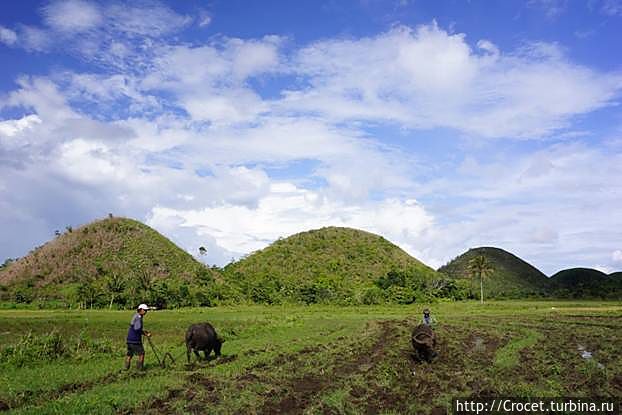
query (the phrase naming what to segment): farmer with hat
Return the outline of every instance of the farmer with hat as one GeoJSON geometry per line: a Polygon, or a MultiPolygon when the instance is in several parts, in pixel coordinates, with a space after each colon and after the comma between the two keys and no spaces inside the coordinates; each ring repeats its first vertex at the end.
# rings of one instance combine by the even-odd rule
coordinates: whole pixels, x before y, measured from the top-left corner
{"type": "Polygon", "coordinates": [[[138,370],[143,370],[144,358],[144,354],[145,354],[142,342],[142,336],[144,335],[150,337],[151,333],[143,329],[143,317],[150,308],[150,307],[145,304],[140,304],[130,323],[127,336],[127,355],[125,361],[125,369],[127,370],[130,368],[133,355],[138,355],[138,360],[136,366],[138,370]]]}
{"type": "Polygon", "coordinates": [[[430,311],[427,307],[423,311],[423,315],[422,324],[432,327],[432,325],[436,323],[437,322],[435,318],[431,316],[430,311]]]}

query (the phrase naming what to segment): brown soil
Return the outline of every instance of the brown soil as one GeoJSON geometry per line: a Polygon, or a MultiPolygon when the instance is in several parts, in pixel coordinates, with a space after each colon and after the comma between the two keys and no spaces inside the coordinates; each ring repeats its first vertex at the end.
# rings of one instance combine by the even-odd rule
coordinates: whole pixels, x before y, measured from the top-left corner
{"type": "MultiPolygon", "coordinates": [[[[282,413],[300,413],[311,403],[315,396],[326,390],[333,385],[357,372],[366,372],[372,369],[382,357],[385,347],[399,336],[394,329],[396,322],[385,321],[380,324],[380,332],[377,339],[369,350],[363,350],[352,360],[339,365],[334,369],[330,375],[320,377],[315,375],[306,374],[301,377],[291,380],[289,384],[281,388],[280,394],[283,396],[279,402],[270,401],[266,403],[260,412],[265,414],[282,413]]],[[[319,348],[308,348],[303,350],[310,353],[318,351],[319,348]]],[[[393,401],[392,396],[388,399],[393,401]]]]}
{"type": "MultiPolygon", "coordinates": [[[[350,352],[341,360],[333,353],[324,355],[333,363],[327,374],[306,373],[283,380],[276,380],[271,369],[276,366],[295,368],[298,362],[329,352],[332,345],[308,346],[295,353],[278,355],[270,361],[258,363],[233,379],[233,389],[246,390],[250,387],[261,389],[259,401],[262,395],[266,400],[263,406],[251,409],[256,413],[301,413],[311,408],[321,413],[336,413],[334,409],[322,403],[320,397],[336,388],[349,390],[348,404],[361,413],[376,413],[387,411],[408,412],[410,405],[416,405],[418,412],[437,415],[449,413],[442,405],[447,396],[470,395],[476,397],[498,396],[501,390],[495,372],[481,369],[492,365],[497,351],[511,339],[510,334],[500,335],[493,325],[474,328],[460,324],[440,326],[437,330],[438,342],[437,347],[438,357],[431,363],[413,361],[408,328],[413,323],[407,320],[379,322],[374,342],[365,346],[356,342],[346,345],[350,352]],[[391,387],[381,382],[387,370],[391,371],[391,387]],[[353,385],[348,380],[354,376],[365,379],[364,383],[353,385]]],[[[563,372],[564,387],[568,392],[581,391],[619,394],[622,390],[622,374],[618,374],[590,388],[590,382],[596,382],[594,378],[587,378],[572,367],[580,360],[576,351],[577,344],[585,345],[589,350],[594,350],[608,331],[605,327],[596,334],[590,327],[572,326],[574,330],[569,332],[566,325],[553,323],[538,330],[544,337],[533,347],[520,351],[520,364],[509,370],[507,375],[519,382],[534,384],[541,382],[544,370],[551,370],[553,374],[563,372]]],[[[200,413],[200,407],[205,408],[206,403],[217,404],[221,398],[214,382],[199,373],[188,380],[189,388],[182,397],[170,398],[189,402],[184,409],[193,413],[200,413]]],[[[535,328],[539,322],[533,321],[521,326],[535,328]]],[[[249,351],[244,354],[253,355],[256,351],[249,351]]]]}

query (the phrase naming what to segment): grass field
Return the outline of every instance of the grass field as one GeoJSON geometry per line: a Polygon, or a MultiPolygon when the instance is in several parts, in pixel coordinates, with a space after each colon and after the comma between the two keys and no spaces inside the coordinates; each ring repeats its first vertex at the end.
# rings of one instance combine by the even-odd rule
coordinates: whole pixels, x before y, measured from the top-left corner
{"type": "Polygon", "coordinates": [[[343,307],[271,307],[249,306],[150,312],[145,318],[145,328],[153,332],[153,341],[161,352],[169,352],[177,358],[176,364],[166,369],[159,368],[147,343],[147,370],[143,373],[122,370],[126,329],[133,312],[103,311],[0,311],[0,347],[5,349],[28,333],[35,337],[57,331],[64,347],[71,349],[79,335],[111,343],[112,351],[72,354],[67,357],[17,363],[9,360],[0,363],[0,407],[9,413],[30,414],[55,413],[217,413],[446,413],[453,397],[480,396],[579,396],[622,397],[622,304],[597,302],[506,302],[477,303],[439,303],[431,306],[437,320],[438,357],[432,364],[418,362],[411,357],[410,332],[418,322],[421,306],[343,307]],[[183,335],[189,323],[209,320],[225,340],[222,358],[186,365],[183,335]],[[581,352],[591,352],[591,358],[582,357],[581,352]]]}

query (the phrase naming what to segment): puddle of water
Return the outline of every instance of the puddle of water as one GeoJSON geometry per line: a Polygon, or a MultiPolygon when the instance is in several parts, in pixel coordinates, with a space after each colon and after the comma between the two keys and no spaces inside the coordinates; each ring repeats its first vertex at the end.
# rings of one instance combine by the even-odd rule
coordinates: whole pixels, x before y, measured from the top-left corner
{"type": "Polygon", "coordinates": [[[580,353],[581,357],[584,359],[589,360],[594,364],[600,369],[605,369],[605,366],[601,363],[594,360],[591,360],[593,357],[592,352],[586,350],[585,346],[578,344],[577,349],[580,353]]]}

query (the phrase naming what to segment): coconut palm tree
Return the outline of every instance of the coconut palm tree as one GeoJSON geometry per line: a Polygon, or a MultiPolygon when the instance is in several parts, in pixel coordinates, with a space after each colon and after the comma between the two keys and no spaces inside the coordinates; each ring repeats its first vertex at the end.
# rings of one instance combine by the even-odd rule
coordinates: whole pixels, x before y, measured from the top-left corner
{"type": "Polygon", "coordinates": [[[468,267],[470,273],[472,277],[478,277],[480,281],[480,299],[482,305],[484,302],[483,279],[491,275],[494,271],[494,267],[487,259],[484,255],[478,255],[470,260],[468,267]]]}

